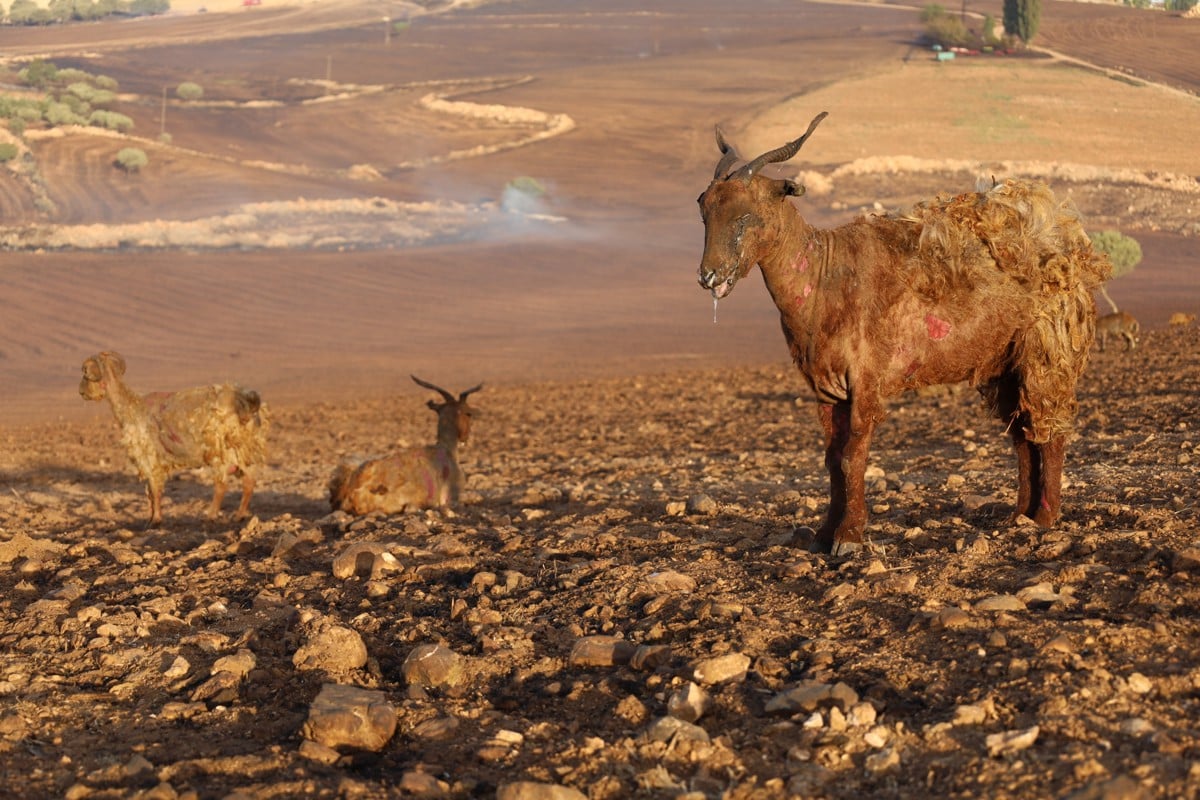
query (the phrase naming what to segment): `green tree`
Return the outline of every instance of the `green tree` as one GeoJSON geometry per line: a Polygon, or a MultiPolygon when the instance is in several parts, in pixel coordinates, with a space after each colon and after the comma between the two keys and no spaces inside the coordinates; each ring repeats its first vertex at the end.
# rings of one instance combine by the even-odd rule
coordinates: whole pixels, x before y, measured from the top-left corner
{"type": "Polygon", "coordinates": [[[114,161],[114,165],[128,173],[132,173],[137,172],[147,165],[149,160],[145,152],[138,148],[123,148],[117,154],[114,161]]]}
{"type": "Polygon", "coordinates": [[[134,124],[131,118],[123,114],[111,111],[103,110],[97,110],[92,112],[88,120],[89,125],[95,127],[100,127],[124,133],[129,131],[133,128],[134,124]]]}
{"type": "Polygon", "coordinates": [[[9,142],[0,142],[0,163],[5,163],[17,157],[19,150],[16,144],[9,142]]]}
{"type": "Polygon", "coordinates": [[[186,81],[179,84],[175,91],[176,96],[185,101],[193,101],[198,100],[204,96],[204,89],[199,85],[190,81],[186,81]]]}
{"type": "MultiPolygon", "coordinates": [[[[1140,244],[1134,239],[1115,230],[1104,230],[1089,234],[1093,247],[1097,250],[1107,255],[1112,265],[1112,278],[1117,278],[1131,273],[1142,260],[1143,256],[1140,244]]],[[[1115,314],[1119,309],[1102,284],[1099,291],[1112,308],[1115,314]]]]}
{"type": "Polygon", "coordinates": [[[1006,31],[1020,39],[1025,44],[1030,44],[1037,32],[1040,21],[1040,0],[1003,0],[1003,21],[1006,31]]]}

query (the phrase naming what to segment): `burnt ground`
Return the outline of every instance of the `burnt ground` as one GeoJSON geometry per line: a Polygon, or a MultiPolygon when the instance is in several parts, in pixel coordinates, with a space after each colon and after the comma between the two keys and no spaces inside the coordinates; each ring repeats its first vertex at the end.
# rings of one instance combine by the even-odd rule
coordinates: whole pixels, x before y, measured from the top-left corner
{"type": "Polygon", "coordinates": [[[1196,792],[1200,674],[1194,651],[1200,571],[1195,470],[1199,334],[1194,329],[1150,332],[1136,351],[1096,353],[1082,393],[1077,436],[1070,445],[1064,520],[1051,532],[1008,522],[1015,476],[1006,438],[969,391],[949,390],[897,401],[870,460],[870,549],[848,560],[810,555],[791,546],[796,528],[819,522],[826,487],[815,414],[788,365],[484,389],[477,397],[476,439],[464,454],[470,501],[456,512],[344,519],[328,516],[321,495],[330,462],[377,449],[381,430],[398,441],[423,440],[432,421],[416,399],[284,409],[277,415],[271,464],[247,525],[202,521],[208,486],[188,475],[170,484],[163,530],[141,529],[144,503],[135,480],[114,469],[119,447],[108,427],[45,425],[5,436],[5,450],[25,454],[25,466],[4,475],[2,572],[4,713],[0,717],[7,792],[22,797],[196,796],[200,797],[383,796],[490,796],[497,785],[523,779],[566,784],[591,797],[762,797],[1029,796],[1183,797],[1196,792]],[[332,765],[301,756],[301,728],[315,694],[327,680],[378,688],[397,708],[397,733],[379,753],[348,752],[332,765]],[[359,632],[370,658],[360,669],[300,669],[292,663],[314,613],[359,632]],[[401,666],[415,646],[438,642],[465,659],[467,678],[444,691],[407,685],[401,666]],[[692,680],[712,699],[695,731],[656,741],[653,726],[673,693],[692,680]],[[577,641],[594,634],[661,648],[648,664],[580,665],[570,659],[577,641]],[[358,542],[377,542],[398,558],[395,571],[336,580],[330,569],[337,554],[358,542]],[[209,701],[203,691],[216,659],[248,648],[257,662],[233,692],[209,701]],[[779,710],[778,697],[810,681],[848,686],[858,698],[779,710]],[[746,656],[740,670],[715,686],[695,679],[697,663],[731,653],[746,656]],[[1014,731],[1027,738],[1008,748],[993,738],[1014,731]]]}
{"type": "MultiPolygon", "coordinates": [[[[1065,519],[1051,532],[1008,521],[1016,474],[1005,436],[966,388],[899,399],[872,448],[870,549],[846,560],[806,554],[794,547],[797,528],[819,524],[827,492],[818,427],[801,381],[787,364],[770,300],[749,282],[721,306],[719,326],[691,279],[699,240],[693,200],[712,171],[711,122],[748,117],[792,95],[904,57],[917,27],[908,12],[820,6],[797,33],[769,13],[744,18],[714,2],[704,27],[679,10],[631,48],[626,16],[589,16],[611,39],[589,51],[594,36],[527,3],[502,6],[538,37],[515,45],[508,27],[450,15],[400,52],[369,48],[377,31],[295,12],[299,33],[217,45],[218,16],[150,25],[103,56],[103,68],[146,97],[197,72],[236,99],[272,96],[301,65],[319,79],[329,52],[348,83],[493,76],[544,66],[537,80],[482,97],[573,114],[580,129],[544,144],[374,182],[366,193],[411,201],[434,176],[466,197],[519,175],[553,176],[565,210],[593,227],[584,240],[443,242],[424,248],[362,252],[4,253],[3,377],[9,388],[0,441],[0,780],[11,797],[489,797],[514,780],[562,784],[591,797],[1189,797],[1200,787],[1196,589],[1200,563],[1195,474],[1200,332],[1164,326],[1170,311],[1193,310],[1195,237],[1154,228],[1159,219],[1188,222],[1188,200],[1127,186],[1086,200],[1104,224],[1135,225],[1147,262],[1112,287],[1148,322],[1139,349],[1093,354],[1068,459],[1065,519]],[[130,382],[146,390],[233,375],[262,389],[274,408],[272,454],[248,524],[203,520],[207,481],[187,473],[169,484],[164,528],[144,529],[145,503],[107,412],[73,395],[81,359],[114,345],[131,359],[130,382]],[[347,520],[328,514],[324,486],[334,463],[430,439],[433,423],[409,371],[457,389],[485,379],[473,441],[461,458],[469,477],[467,502],[454,512],[347,520]],[[395,708],[397,731],[378,752],[305,749],[302,728],[325,682],[377,688],[395,708]],[[363,666],[296,664],[319,619],[356,631],[368,653],[363,666]],[[463,676],[451,685],[425,688],[405,678],[404,661],[418,645],[438,643],[462,658],[463,676]],[[333,560],[355,543],[384,547],[397,561],[377,576],[334,577],[333,560]],[[690,681],[710,700],[695,728],[658,722],[690,681]],[[577,643],[602,634],[644,647],[638,658],[580,658],[577,643]],[[239,681],[213,684],[229,656],[254,664],[239,681]],[[154,49],[178,25],[202,39],[154,49]],[[715,656],[734,667],[713,678],[715,656]]],[[[296,107],[255,117],[197,113],[174,141],[228,160],[152,152],[152,180],[109,181],[106,149],[87,136],[35,145],[62,223],[210,214],[236,200],[363,196],[339,169],[400,161],[431,146],[427,137],[361,135],[359,145],[318,135],[349,117],[296,107]],[[248,169],[243,162],[294,158],[326,171],[248,169]]],[[[818,212],[823,218],[939,192],[937,174],[840,181],[818,212]]],[[[466,142],[462,129],[413,110],[411,93],[354,112],[466,142]]],[[[1185,36],[1140,49],[1148,75],[1195,44],[1185,36]]],[[[37,218],[31,197],[6,177],[0,197],[7,219],[37,218]]],[[[158,130],[149,99],[137,126],[158,130]]],[[[502,140],[510,132],[483,126],[473,134],[502,140]]]]}

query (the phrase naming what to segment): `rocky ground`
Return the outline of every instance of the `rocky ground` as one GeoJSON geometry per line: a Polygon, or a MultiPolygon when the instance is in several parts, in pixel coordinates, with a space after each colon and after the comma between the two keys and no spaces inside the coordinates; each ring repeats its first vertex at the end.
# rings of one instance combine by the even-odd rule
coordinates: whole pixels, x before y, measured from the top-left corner
{"type": "Polygon", "coordinates": [[[813,411],[788,365],[572,383],[487,387],[475,397],[477,437],[462,458],[470,477],[467,503],[455,512],[353,519],[327,513],[323,482],[336,461],[375,452],[382,429],[399,444],[427,440],[434,422],[419,397],[276,409],[272,459],[248,523],[205,522],[206,482],[187,474],[170,484],[163,529],[144,529],[145,503],[110,424],[34,427],[7,431],[0,512],[0,742],[6,791],[12,797],[824,797],[1185,797],[1200,788],[1200,664],[1195,653],[1200,562],[1195,473],[1200,330],[1150,330],[1137,350],[1096,353],[1082,394],[1077,437],[1070,447],[1064,521],[1052,532],[1006,521],[1015,477],[1006,441],[969,390],[936,392],[899,401],[878,435],[870,469],[871,547],[848,560],[808,554],[790,546],[797,527],[819,522],[827,486],[813,411]],[[338,697],[331,685],[369,690],[365,697],[338,697]]]}

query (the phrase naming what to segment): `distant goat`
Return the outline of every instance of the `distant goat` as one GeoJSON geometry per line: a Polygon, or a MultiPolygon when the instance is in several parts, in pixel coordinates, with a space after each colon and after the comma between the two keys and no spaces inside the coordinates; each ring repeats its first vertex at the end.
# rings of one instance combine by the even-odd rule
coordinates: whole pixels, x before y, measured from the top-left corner
{"type": "Polygon", "coordinates": [[[1096,332],[1100,351],[1106,350],[1108,336],[1119,337],[1126,341],[1126,351],[1135,349],[1140,328],[1138,321],[1130,313],[1119,311],[1098,317],[1096,324],[1096,332]]]}
{"type": "Polygon", "coordinates": [[[717,142],[722,154],[712,182],[698,200],[706,234],[698,281],[718,301],[757,264],[781,316],[783,331],[795,363],[817,397],[826,444],[825,461],[831,480],[829,511],[812,547],[841,554],[859,548],[866,522],[864,475],[872,433],[886,414],[885,400],[907,389],[966,380],[978,388],[991,410],[1008,425],[1018,460],[1017,513],[1048,527],[1059,518],[1066,435],[1076,410],[1075,385],[1086,364],[1094,336],[1095,305],[1090,292],[1108,277],[1111,265],[1091,245],[1076,216],[1042,184],[1009,180],[982,191],[927,201],[904,216],[862,218],[833,230],[818,230],[807,223],[789,198],[805,193],[801,184],[758,174],[765,165],[792,159],[827,113],[816,116],[802,137],[733,169],[739,157],[718,129],[717,142]]]}
{"type": "Polygon", "coordinates": [[[257,392],[226,383],[182,390],[138,395],[121,381],[127,366],[118,352],[101,352],[85,360],[79,391],[84,400],[108,400],[122,431],[122,441],[141,478],[147,483],[151,525],[162,523],[161,501],[166,479],[181,469],[207,467],[214,481],[214,494],[208,513],[211,518],[219,515],[228,477],[235,474],[242,479],[242,497],[235,517],[246,518],[255,482],[254,469],[266,459],[266,436],[269,426],[269,413],[257,392]]]}
{"type": "Polygon", "coordinates": [[[431,400],[427,404],[438,416],[437,439],[434,445],[405,449],[386,457],[366,461],[357,467],[344,464],[336,468],[329,485],[331,507],[357,516],[373,512],[395,513],[423,508],[437,508],[456,505],[459,501],[464,480],[457,458],[457,447],[468,440],[473,410],[467,403],[467,397],[482,388],[482,384],[462,392],[456,399],[450,392],[410,375],[418,385],[438,392],[445,401],[441,403],[431,400]]]}
{"type": "Polygon", "coordinates": [[[1173,312],[1167,323],[1171,326],[1175,326],[1182,327],[1190,325],[1196,321],[1196,315],[1182,312],[1173,312]]]}

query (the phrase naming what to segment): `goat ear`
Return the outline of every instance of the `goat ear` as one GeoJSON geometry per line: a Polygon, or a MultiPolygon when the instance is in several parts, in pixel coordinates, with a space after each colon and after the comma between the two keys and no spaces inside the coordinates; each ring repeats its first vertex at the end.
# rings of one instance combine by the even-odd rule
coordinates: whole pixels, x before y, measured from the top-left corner
{"type": "Polygon", "coordinates": [[[118,353],[110,351],[101,352],[97,357],[97,361],[108,365],[116,377],[122,377],[126,370],[126,365],[122,356],[118,353]]]}
{"type": "Polygon", "coordinates": [[[435,412],[439,411],[442,405],[430,399],[427,403],[427,407],[435,412]]]}
{"type": "Polygon", "coordinates": [[[95,357],[90,357],[83,362],[82,370],[85,379],[91,382],[96,382],[101,380],[101,373],[99,365],[95,357]]]}
{"type": "Polygon", "coordinates": [[[806,187],[802,184],[789,180],[785,180],[783,194],[786,196],[803,196],[806,192],[806,187]]]}

